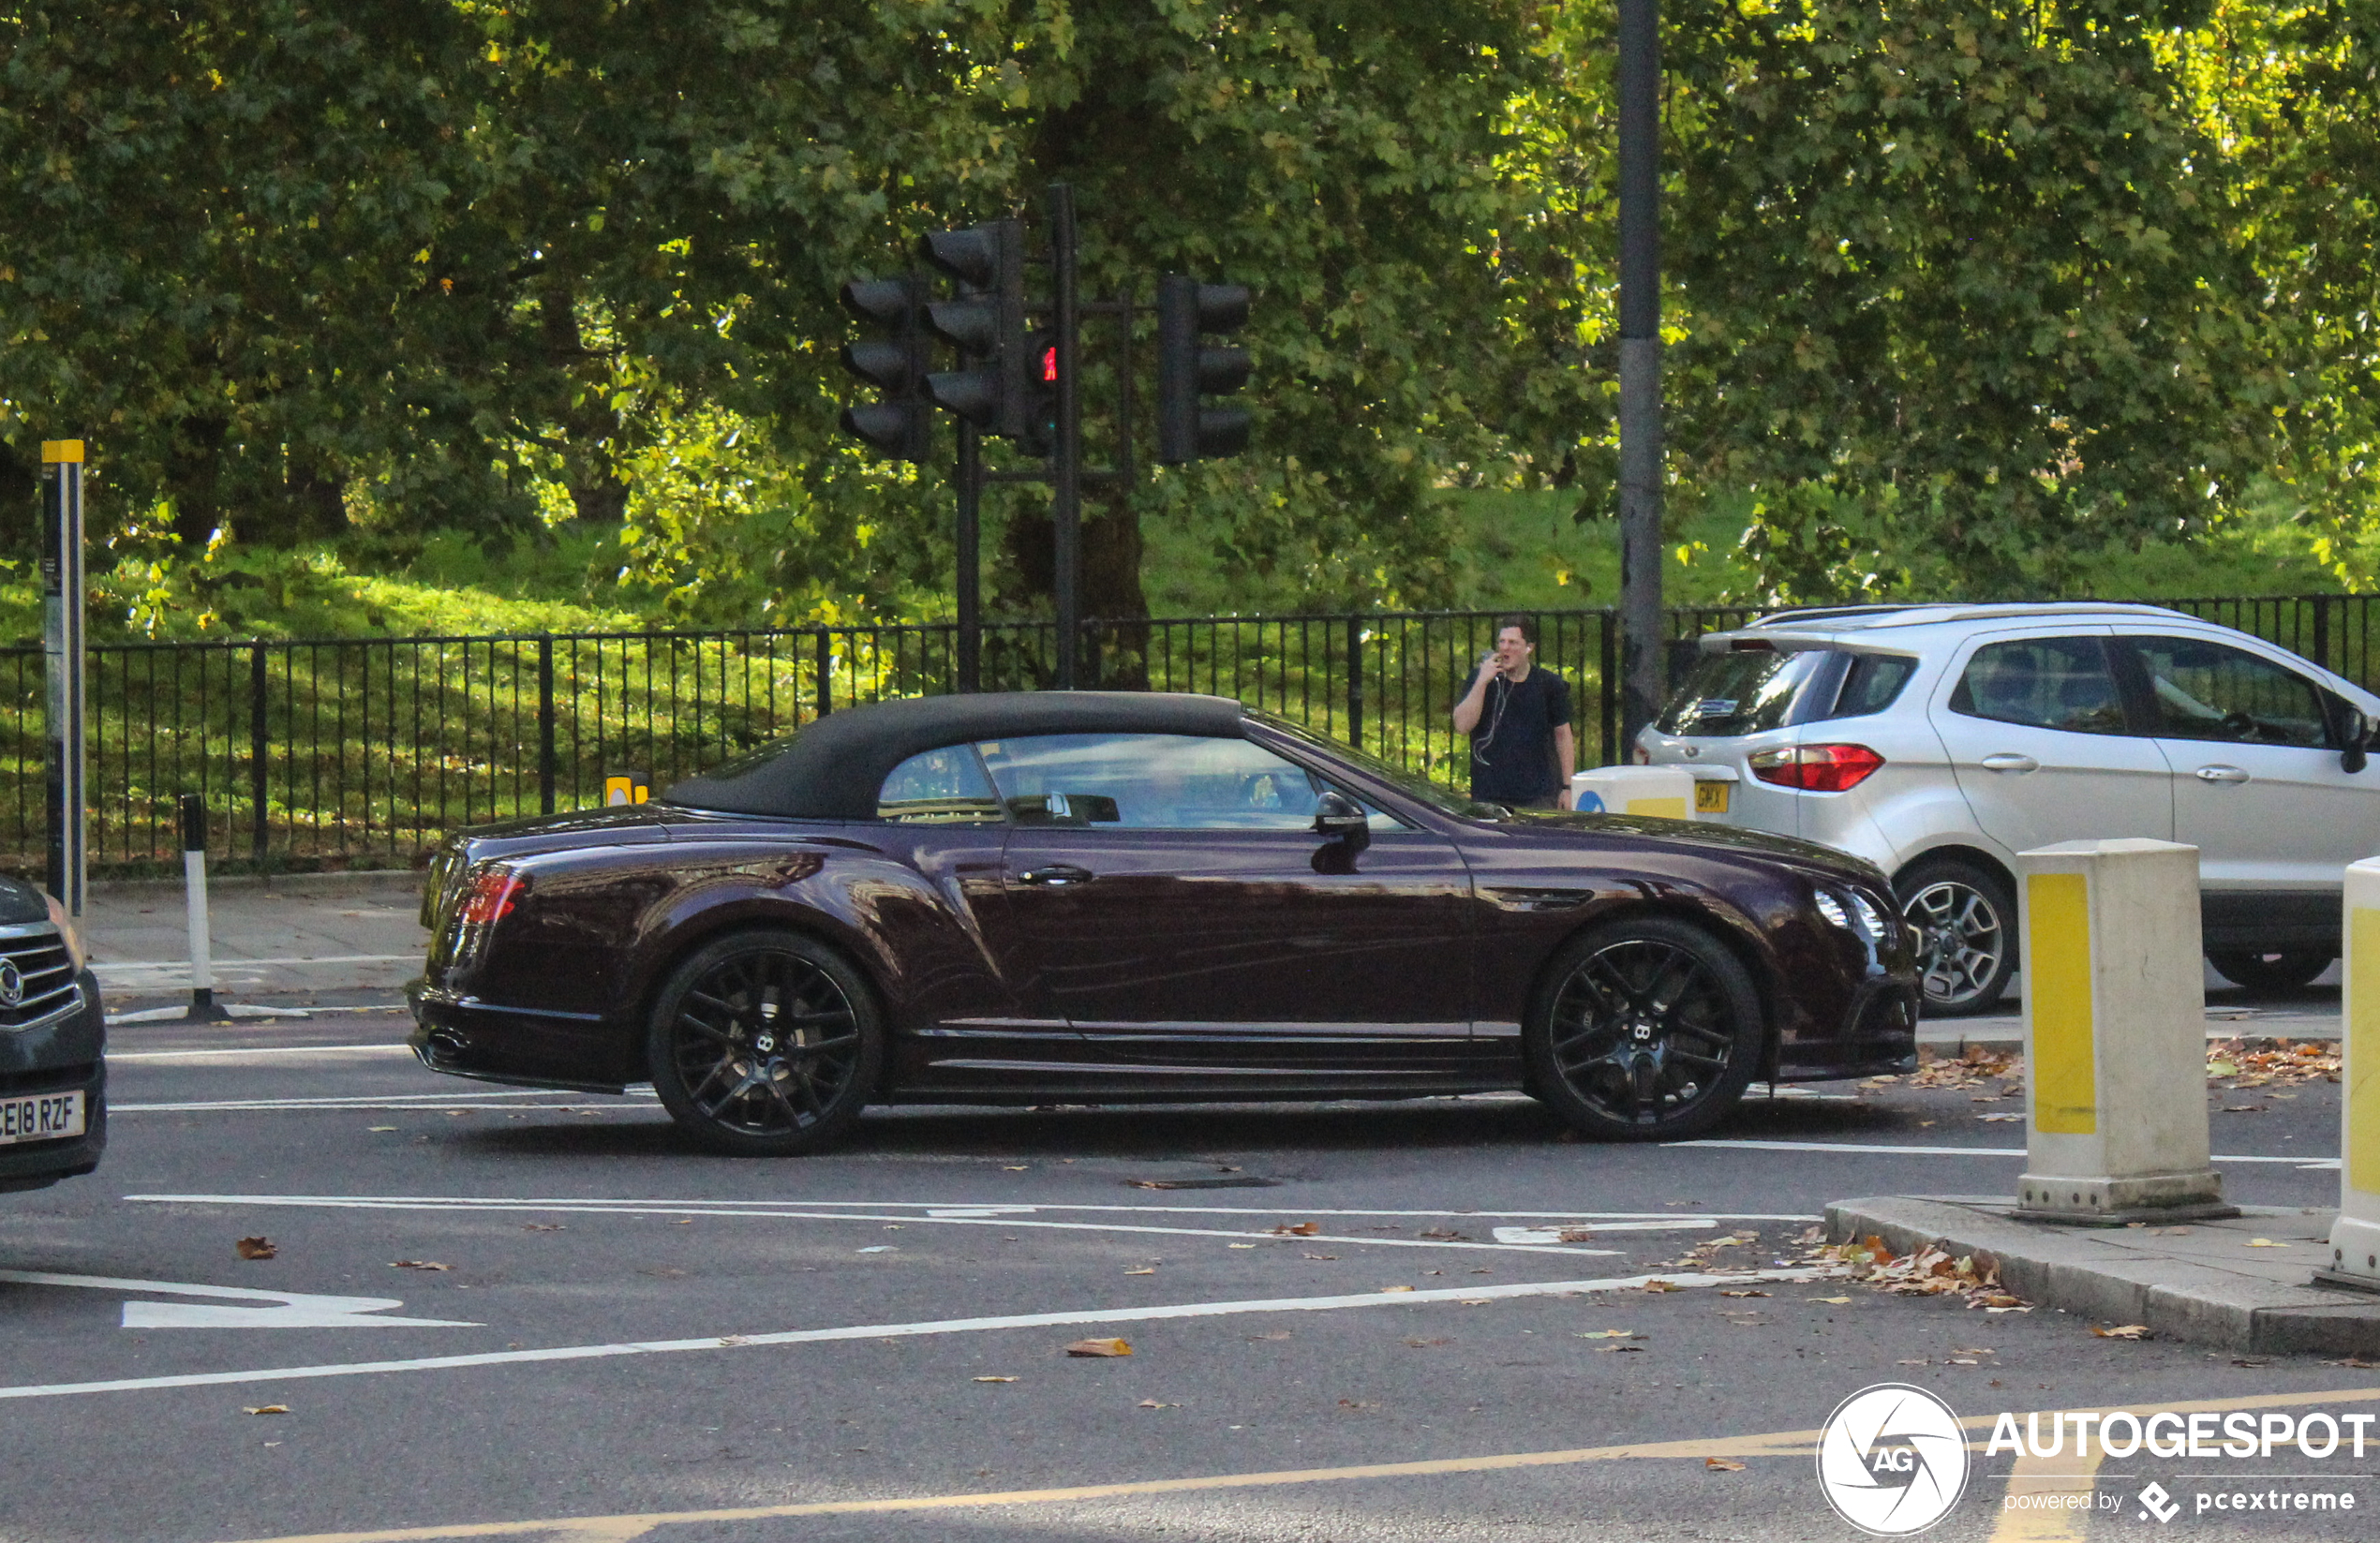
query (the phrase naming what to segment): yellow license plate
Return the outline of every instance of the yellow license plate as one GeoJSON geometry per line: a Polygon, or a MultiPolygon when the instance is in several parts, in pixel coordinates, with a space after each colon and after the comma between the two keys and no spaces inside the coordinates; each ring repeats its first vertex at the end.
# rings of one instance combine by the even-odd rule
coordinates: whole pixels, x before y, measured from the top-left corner
{"type": "Polygon", "coordinates": [[[1730,809],[1731,783],[1714,780],[1698,780],[1695,785],[1695,809],[1698,815],[1727,814],[1730,809]]]}

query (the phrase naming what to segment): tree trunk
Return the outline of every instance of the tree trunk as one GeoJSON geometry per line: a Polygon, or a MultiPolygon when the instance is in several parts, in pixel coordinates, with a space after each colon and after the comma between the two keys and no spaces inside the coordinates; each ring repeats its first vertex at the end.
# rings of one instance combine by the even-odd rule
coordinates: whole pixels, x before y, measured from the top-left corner
{"type": "Polygon", "coordinates": [[[194,558],[203,554],[223,516],[219,499],[223,451],[230,425],[225,418],[209,416],[184,419],[177,427],[169,449],[167,476],[173,510],[172,527],[186,555],[194,558]]]}

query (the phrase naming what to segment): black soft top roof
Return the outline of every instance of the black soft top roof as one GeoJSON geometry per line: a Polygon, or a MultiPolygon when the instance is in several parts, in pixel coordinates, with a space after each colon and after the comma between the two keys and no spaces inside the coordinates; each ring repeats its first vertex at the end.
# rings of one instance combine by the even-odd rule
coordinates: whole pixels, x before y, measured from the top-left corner
{"type": "Polygon", "coordinates": [[[1051,691],[959,695],[901,700],[839,711],[703,776],[678,781],[659,797],[661,802],[696,809],[795,818],[862,820],[874,818],[883,779],[900,762],[923,751],[969,741],[1031,734],[1094,733],[1159,733],[1212,737],[1240,737],[1244,708],[1234,699],[1183,693],[1051,691]]]}

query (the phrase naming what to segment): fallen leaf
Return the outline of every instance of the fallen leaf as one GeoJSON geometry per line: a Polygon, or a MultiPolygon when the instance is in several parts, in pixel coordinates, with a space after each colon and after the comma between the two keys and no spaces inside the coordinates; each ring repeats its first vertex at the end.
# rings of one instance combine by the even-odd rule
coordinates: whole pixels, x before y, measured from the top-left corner
{"type": "Polygon", "coordinates": [[[1307,1222],[1300,1224],[1276,1225],[1270,1230],[1276,1235],[1308,1237],[1317,1235],[1321,1229],[1318,1223],[1307,1222]]]}
{"type": "Polygon", "coordinates": [[[1491,1305],[1493,1299],[1485,1298],[1472,1298],[1468,1299],[1461,1299],[1458,1305],[1491,1305]]]}
{"type": "Polygon", "coordinates": [[[1379,1407],[1376,1402],[1340,1399],[1338,1402],[1338,1407],[1350,1410],[1361,1410],[1379,1407]]]}
{"type": "Polygon", "coordinates": [[[1071,1343],[1065,1346],[1065,1355],[1076,1358],[1114,1358],[1130,1356],[1134,1353],[1128,1343],[1120,1338],[1105,1339],[1086,1339],[1071,1343]]]}
{"type": "Polygon", "coordinates": [[[1575,1332],[1574,1337],[1592,1339],[1632,1339],[1638,1337],[1634,1331],[1619,1328],[1611,1328],[1606,1330],[1575,1332]]]}
{"type": "Polygon", "coordinates": [[[1895,1364],[1904,1366],[1923,1367],[1931,1364],[1927,1359],[1920,1358],[1916,1359],[1897,1359],[1895,1364]]]}
{"type": "Polygon", "coordinates": [[[1993,1354],[1997,1353],[1991,1347],[1954,1347],[1954,1354],[1967,1356],[1976,1356],[1993,1354]]]}
{"type": "Polygon", "coordinates": [[[1637,1353],[1645,1351],[1645,1346],[1630,1343],[1599,1347],[1598,1353],[1637,1353]]]}
{"type": "Polygon", "coordinates": [[[1153,1276],[1157,1271],[1153,1268],[1130,1269],[1123,1272],[1131,1276],[1153,1276]]]}
{"type": "Polygon", "coordinates": [[[1291,1331],[1285,1329],[1278,1329],[1249,1337],[1253,1341],[1287,1341],[1292,1337],[1291,1331]]]}
{"type": "Polygon", "coordinates": [[[1729,1472],[1740,1472],[1746,1470],[1746,1464],[1740,1461],[1719,1457],[1708,1457],[1705,1461],[1706,1470],[1729,1472]]]}
{"type": "Polygon", "coordinates": [[[1657,1279],[1647,1282],[1642,1289],[1649,1293],[1662,1293],[1682,1291],[1688,1289],[1667,1281],[1657,1279]]]}
{"type": "Polygon", "coordinates": [[[1238,1250],[1254,1250],[1257,1245],[1251,1243],[1233,1243],[1227,1245],[1228,1248],[1238,1250]]]}
{"type": "Polygon", "coordinates": [[[277,1246],[267,1236],[243,1237],[235,1241],[235,1250],[240,1259],[259,1261],[272,1259],[278,1254],[277,1246]]]}
{"type": "Polygon", "coordinates": [[[388,1133],[396,1131],[398,1127],[386,1125],[367,1127],[368,1132],[379,1133],[388,1133]]]}
{"type": "Polygon", "coordinates": [[[1018,1380],[1015,1376],[991,1375],[974,1377],[971,1380],[976,1383],[992,1384],[1001,1384],[1013,1383],[1018,1380]]]}
{"type": "Polygon", "coordinates": [[[2341,1360],[2325,1362],[2325,1364],[2351,1369],[2367,1370],[2380,1368],[2380,1362],[2370,1361],[2352,1356],[2341,1360]]]}
{"type": "Polygon", "coordinates": [[[2032,1308],[2029,1305],[2011,1305],[2007,1306],[1989,1306],[1985,1310],[1990,1313],[2029,1313],[2032,1308]]]}
{"type": "Polygon", "coordinates": [[[1847,1304],[1852,1299],[1847,1296],[1826,1297],[1807,1299],[1812,1301],[1836,1305],[1847,1304]]]}
{"type": "Polygon", "coordinates": [[[1175,1407],[1181,1407],[1178,1403],[1162,1402],[1152,1399],[1144,1399],[1138,1403],[1137,1407],[1144,1409],[1160,1409],[1175,1407]]]}
{"type": "Polygon", "coordinates": [[[1721,1290],[1720,1295],[1725,1298],[1767,1298],[1771,1294],[1760,1290],[1745,1289],[1743,1290],[1721,1290]]]}
{"type": "Polygon", "coordinates": [[[281,1404],[269,1404],[260,1406],[245,1406],[243,1413],[252,1416],[276,1415],[289,1413],[288,1406],[281,1404]]]}
{"type": "Polygon", "coordinates": [[[1336,1261],[1340,1256],[1334,1255],[1307,1253],[1301,1255],[1306,1260],[1323,1261],[1336,1261]]]}
{"type": "Polygon", "coordinates": [[[435,1261],[420,1260],[398,1260],[391,1263],[390,1268],[398,1268],[430,1271],[448,1271],[453,1268],[446,1264],[435,1261]]]}
{"type": "Polygon", "coordinates": [[[1408,1284],[1399,1284],[1397,1285],[1391,1285],[1380,1288],[1381,1292],[1385,1294],[1412,1293],[1416,1288],[1408,1284]]]}
{"type": "Polygon", "coordinates": [[[535,1232],[545,1232],[566,1230],[565,1224],[525,1224],[521,1229],[535,1232]]]}
{"type": "Polygon", "coordinates": [[[2229,1364],[2239,1367],[2254,1369],[2268,1366],[2271,1363],[2266,1358],[2234,1358],[2229,1364]]]}
{"type": "Polygon", "coordinates": [[[1017,1172],[1029,1171],[1029,1165],[1003,1165],[1004,1171],[1013,1171],[1017,1172]]]}
{"type": "Polygon", "coordinates": [[[2254,1248],[2285,1248],[2291,1246],[2267,1239],[2258,1238],[2252,1239],[2243,1246],[2254,1248]]]}
{"type": "Polygon", "coordinates": [[[1961,1366],[1979,1366],[1983,1363],[1973,1358],[1952,1358],[1944,1364],[1961,1366]]]}
{"type": "Polygon", "coordinates": [[[2025,1118],[2017,1113],[1983,1113],[1977,1116],[1979,1120],[1989,1122],[2019,1122],[2025,1118]]]}
{"type": "Polygon", "coordinates": [[[689,1218],[679,1218],[674,1220],[673,1224],[680,1224],[682,1225],[692,1224],[692,1219],[689,1218]]]}
{"type": "Polygon", "coordinates": [[[874,1245],[856,1249],[855,1253],[862,1254],[872,1254],[897,1251],[897,1247],[893,1245],[874,1245]]]}
{"type": "Polygon", "coordinates": [[[735,1347],[748,1345],[752,1343],[749,1336],[734,1334],[720,1337],[718,1343],[723,1347],[735,1347]]]}
{"type": "MultiPolygon", "coordinates": [[[[1402,1343],[1409,1347],[1420,1348],[1443,1345],[1451,1342],[1443,1338],[1429,1339],[1414,1338],[1406,1338],[1402,1343]]],[[[2362,1365],[2358,1361],[2344,1364],[2362,1365]]]]}

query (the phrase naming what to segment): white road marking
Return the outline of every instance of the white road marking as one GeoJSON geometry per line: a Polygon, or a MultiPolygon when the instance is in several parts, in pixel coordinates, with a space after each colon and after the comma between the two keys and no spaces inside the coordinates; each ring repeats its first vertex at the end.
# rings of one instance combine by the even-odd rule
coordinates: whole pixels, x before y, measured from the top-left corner
{"type": "Polygon", "coordinates": [[[1619,1231],[1670,1231],[1717,1228],[1717,1220],[1705,1218],[1580,1224],[1559,1227],[1496,1226],[1492,1230],[1496,1241],[1511,1244],[1562,1243],[1565,1232],[1588,1231],[1598,1234],[1619,1231]]]}
{"type": "MultiPolygon", "coordinates": [[[[1119,1222],[1070,1222],[934,1213],[930,1210],[830,1211],[797,1209],[793,1203],[750,1205],[730,1209],[714,1203],[698,1209],[701,1215],[728,1218],[890,1223],[1288,1241],[1320,1244],[1611,1256],[1622,1250],[1445,1239],[1365,1237],[1154,1225],[1119,1222]]],[[[483,1213],[497,1209],[583,1214],[684,1216],[694,1209],[678,1204],[631,1204],[613,1202],[501,1202],[353,1197],[268,1197],[235,1195],[126,1195],[126,1201],[371,1209],[444,1210],[483,1213]]]]}
{"type": "MultiPolygon", "coordinates": [[[[112,1064],[122,1062],[173,1061],[233,1058],[295,1057],[326,1054],[379,1054],[411,1058],[410,1046],[401,1044],[351,1044],[346,1045],[297,1046],[131,1052],[109,1051],[105,1059],[112,1064]]],[[[110,1019],[111,1024],[125,1020],[110,1019]]]]}
{"type": "MultiPolygon", "coordinates": [[[[400,955],[302,957],[298,957],[259,958],[216,956],[211,962],[218,970],[258,967],[420,962],[426,957],[423,951],[400,955]]],[[[140,972],[157,973],[179,972],[186,976],[191,965],[186,960],[151,960],[147,961],[93,962],[91,969],[104,980],[111,974],[123,975],[140,972]]]]}
{"type": "MultiPolygon", "coordinates": [[[[1765,1150],[1828,1151],[1873,1154],[1933,1155],[2007,1158],[2023,1158],[2029,1155],[2025,1148],[1993,1148],[1745,1139],[1703,1139],[1663,1144],[1673,1148],[1709,1148],[1765,1150]]],[[[2336,1168],[2340,1164],[2337,1158],[2308,1161],[2303,1154],[2269,1155],[2215,1154],[2209,1161],[2216,1163],[2247,1164],[2287,1164],[2314,1168],[2336,1168]]]]}
{"type": "Polygon", "coordinates": [[[1810,1281],[1828,1277],[1828,1270],[1787,1269],[1715,1275],[1695,1273],[1644,1274],[1619,1278],[1457,1287],[1409,1292],[1206,1302],[845,1327],[757,1334],[567,1346],[393,1360],[291,1366],[73,1383],[0,1387],[0,1399],[22,1399],[431,1371],[807,1343],[929,1336],[1022,1328],[1148,1322],[1221,1316],[1610,1293],[1642,1288],[1656,1279],[1683,1289],[1735,1285],[1748,1283],[1810,1281]]]}
{"type": "MultiPolygon", "coordinates": [[[[969,1214],[1094,1211],[1162,1215],[1187,1214],[1316,1217],[1379,1217],[1433,1219],[1549,1219],[1578,1224],[1635,1219],[1678,1220],[1678,1211],[1496,1210],[1448,1208],[1420,1209],[1055,1203],[1032,1204],[887,1200],[844,1201],[808,1198],[774,1203],[810,1208],[915,1209],[969,1214]]],[[[529,1209],[569,1206],[639,1207],[682,1213],[711,1208],[773,1204],[748,1200],[657,1197],[354,1195],[237,1194],[230,1195],[134,1194],[124,1198],[137,1201],[279,1205],[335,1205],[358,1202],[398,1202],[467,1208],[529,1209]]],[[[1696,1212],[1694,1217],[1724,1222],[1817,1223],[1823,1219],[1813,1213],[1696,1212]]]]}
{"type": "Polygon", "coordinates": [[[245,1288],[33,1271],[0,1270],[0,1283],[268,1302],[278,1305],[256,1308],[130,1301],[123,1303],[122,1326],[126,1328],[279,1328],[439,1327],[483,1327],[474,1322],[388,1316],[385,1311],[403,1306],[402,1299],[291,1293],[245,1288]]]}

